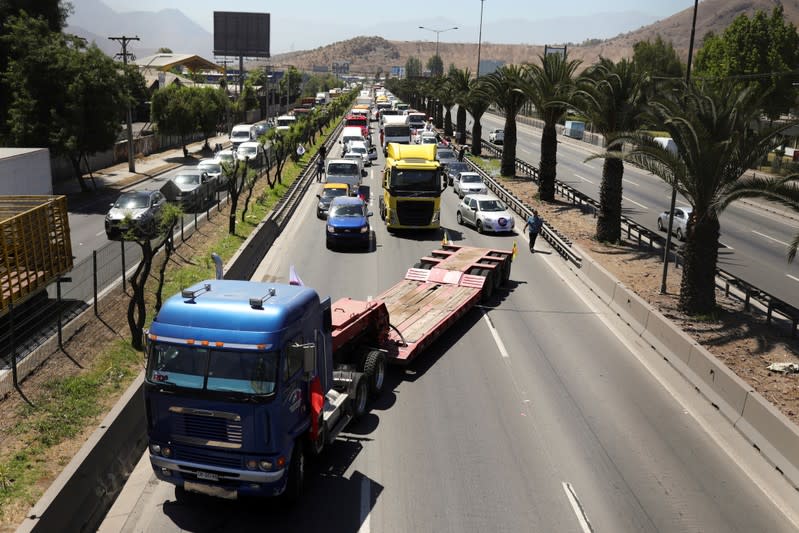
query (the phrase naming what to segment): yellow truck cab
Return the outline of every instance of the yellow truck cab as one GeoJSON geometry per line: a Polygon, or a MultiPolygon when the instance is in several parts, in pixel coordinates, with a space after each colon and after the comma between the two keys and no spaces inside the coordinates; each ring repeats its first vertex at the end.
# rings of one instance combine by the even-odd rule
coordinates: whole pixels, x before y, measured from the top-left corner
{"type": "Polygon", "coordinates": [[[389,231],[400,229],[438,229],[440,225],[440,196],[446,185],[446,181],[442,179],[442,166],[436,159],[436,144],[412,145],[389,143],[387,149],[386,162],[382,178],[383,193],[380,199],[380,215],[389,231]]]}

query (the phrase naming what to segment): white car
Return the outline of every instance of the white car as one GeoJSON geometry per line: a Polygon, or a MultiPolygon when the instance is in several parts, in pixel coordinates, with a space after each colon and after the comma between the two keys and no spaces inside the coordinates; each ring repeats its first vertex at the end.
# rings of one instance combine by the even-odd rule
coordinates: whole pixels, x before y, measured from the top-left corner
{"type": "Polygon", "coordinates": [[[361,141],[351,141],[345,145],[346,154],[345,152],[344,158],[348,158],[352,154],[358,154],[361,158],[364,166],[371,166],[371,160],[369,152],[369,148],[365,142],[361,141]]]}
{"type": "Polygon", "coordinates": [[[504,129],[492,129],[489,134],[489,142],[500,145],[504,144],[504,129]]]}
{"type": "Polygon", "coordinates": [[[207,174],[211,178],[216,180],[218,191],[227,188],[227,176],[223,174],[220,160],[212,159],[203,159],[198,163],[197,168],[207,174]]]}
{"type": "Polygon", "coordinates": [[[231,166],[234,164],[236,156],[234,151],[232,149],[220,150],[222,151],[217,152],[214,158],[218,163],[231,166]]]}
{"type": "Polygon", "coordinates": [[[475,172],[461,172],[453,187],[454,192],[461,198],[469,194],[487,194],[487,188],[479,174],[475,172]]]}
{"type": "Polygon", "coordinates": [[[256,141],[252,141],[250,142],[244,142],[239,145],[236,151],[236,157],[241,161],[249,160],[250,166],[253,167],[259,167],[263,165],[265,161],[265,155],[263,145],[256,141]]]}
{"type": "Polygon", "coordinates": [[[515,224],[514,216],[503,202],[489,195],[478,194],[465,196],[458,207],[456,218],[459,224],[468,224],[474,226],[479,233],[488,232],[513,232],[515,224]]]}
{"type": "MultiPolygon", "coordinates": [[[[684,240],[687,234],[687,228],[689,219],[692,213],[692,207],[676,207],[674,213],[672,232],[680,241],[684,240]]],[[[657,226],[659,231],[667,231],[669,218],[669,211],[667,210],[660,214],[657,219],[657,226]]]]}

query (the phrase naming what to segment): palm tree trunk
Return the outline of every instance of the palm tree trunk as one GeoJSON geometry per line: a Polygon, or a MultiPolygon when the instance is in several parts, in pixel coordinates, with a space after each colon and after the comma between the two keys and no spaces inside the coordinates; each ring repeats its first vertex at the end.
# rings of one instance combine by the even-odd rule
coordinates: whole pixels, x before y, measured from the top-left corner
{"type": "Polygon", "coordinates": [[[689,315],[703,315],[710,314],[716,309],[715,290],[715,271],[717,266],[720,225],[716,216],[709,213],[698,217],[695,210],[688,225],[687,240],[684,249],[684,255],[685,263],[681,280],[680,295],[680,308],[689,315]]]}
{"type": "Polygon", "coordinates": [[[475,115],[474,120],[472,131],[472,140],[471,153],[476,156],[480,156],[482,153],[482,127],[481,122],[482,113],[479,117],[475,115]]]}
{"type": "Polygon", "coordinates": [[[541,149],[541,157],[539,165],[539,193],[541,201],[554,202],[557,156],[557,138],[555,125],[554,121],[550,122],[546,121],[542,132],[541,149]]]}
{"type": "Polygon", "coordinates": [[[505,138],[503,144],[503,148],[500,172],[502,176],[515,176],[515,168],[517,135],[516,113],[506,115],[506,122],[504,130],[505,138]]]}
{"type": "MultiPolygon", "coordinates": [[[[620,225],[621,215],[622,193],[623,161],[617,159],[608,158],[604,160],[603,173],[600,191],[600,208],[596,228],[596,239],[602,242],[617,243],[621,237],[621,230],[620,225]]],[[[619,147],[615,144],[609,151],[619,151],[619,147]]]]}
{"type": "Polygon", "coordinates": [[[465,144],[466,140],[466,126],[467,112],[465,108],[461,105],[459,105],[457,110],[456,117],[456,129],[459,134],[458,138],[456,140],[458,144],[465,144]]]}

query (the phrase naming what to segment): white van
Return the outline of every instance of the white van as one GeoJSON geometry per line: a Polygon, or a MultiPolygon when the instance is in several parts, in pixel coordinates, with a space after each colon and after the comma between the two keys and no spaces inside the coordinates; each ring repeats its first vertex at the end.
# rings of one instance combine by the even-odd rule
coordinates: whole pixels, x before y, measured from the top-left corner
{"type": "Polygon", "coordinates": [[[297,121],[297,117],[293,115],[283,115],[276,118],[276,130],[282,131],[287,130],[297,121]]]}
{"type": "Polygon", "coordinates": [[[236,156],[238,160],[243,162],[248,160],[251,167],[261,167],[264,163],[265,157],[264,148],[262,144],[256,141],[249,141],[240,144],[236,151],[236,156]]]}
{"type": "Polygon", "coordinates": [[[348,185],[350,195],[356,195],[362,182],[362,178],[366,175],[366,171],[364,170],[360,161],[355,159],[332,159],[327,162],[326,171],[326,183],[343,183],[348,185]]]}
{"type": "Polygon", "coordinates": [[[339,142],[342,146],[342,156],[347,150],[347,144],[351,141],[360,141],[364,142],[368,145],[368,141],[363,137],[361,128],[357,126],[351,126],[343,128],[339,142]]]}
{"type": "Polygon", "coordinates": [[[234,126],[229,137],[234,147],[238,147],[241,143],[255,140],[257,134],[255,125],[251,124],[240,124],[235,126],[234,126]]]}

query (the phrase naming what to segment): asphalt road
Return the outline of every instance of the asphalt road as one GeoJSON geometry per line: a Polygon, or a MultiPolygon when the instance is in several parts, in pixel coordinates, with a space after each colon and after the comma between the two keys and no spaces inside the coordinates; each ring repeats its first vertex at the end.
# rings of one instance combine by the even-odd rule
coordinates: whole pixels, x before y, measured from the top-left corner
{"type": "MultiPolygon", "coordinates": [[[[799,232],[799,213],[788,216],[771,210],[774,206],[767,208],[738,201],[726,209],[720,217],[721,233],[718,266],[757,287],[799,308],[799,262],[788,263],[786,257],[789,244],[799,232]]],[[[623,211],[626,216],[652,230],[657,231],[656,221],[659,214],[668,210],[672,191],[660,178],[625,163],[623,187],[623,211]]],[[[567,184],[595,199],[599,198],[603,160],[584,161],[588,156],[599,151],[598,147],[559,135],[557,178],[567,184]]],[[[540,158],[541,129],[518,123],[517,157],[538,166],[540,158]]],[[[487,114],[482,118],[483,130],[504,126],[504,117],[487,114]]],[[[683,198],[678,196],[677,206],[690,206],[683,198]]]]}
{"type": "MultiPolygon", "coordinates": [[[[601,309],[564,267],[562,260],[539,240],[537,255],[529,254],[522,236],[485,236],[455,224],[456,197],[450,190],[444,192],[443,224],[451,241],[472,245],[511,248],[514,240],[520,244],[508,289],[500,292],[490,306],[472,311],[411,366],[390,372],[386,390],[365,418],[356,424],[312,467],[305,503],[288,509],[278,501],[224,501],[199,496],[177,500],[173,486],[155,480],[145,457],[100,531],[346,531],[350,532],[621,531],[797,531],[799,503],[795,492],[766,465],[732,428],[660,359],[634,343],[606,310],[601,309]]],[[[290,265],[323,296],[370,298],[397,282],[417,259],[439,245],[442,234],[397,237],[389,235],[376,215],[373,220],[374,243],[369,252],[333,252],[324,248],[325,223],[315,218],[315,184],[256,274],[257,279],[286,281],[290,265]]],[[[378,187],[377,166],[366,183],[378,187]]]]}

